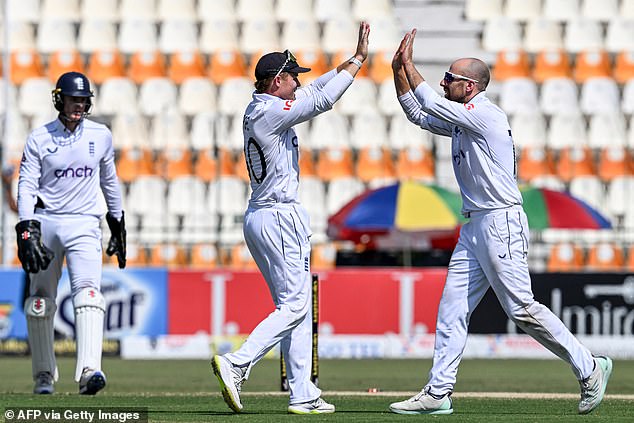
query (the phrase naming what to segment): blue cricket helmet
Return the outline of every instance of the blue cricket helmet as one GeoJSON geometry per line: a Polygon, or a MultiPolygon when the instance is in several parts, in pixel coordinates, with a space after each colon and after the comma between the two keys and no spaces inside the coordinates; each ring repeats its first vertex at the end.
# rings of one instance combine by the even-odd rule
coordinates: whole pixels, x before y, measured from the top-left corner
{"type": "Polygon", "coordinates": [[[90,98],[94,96],[94,95],[90,88],[90,83],[87,77],[81,73],[77,72],[68,72],[61,75],[56,83],[56,87],[52,92],[52,98],[55,109],[61,112],[63,111],[63,96],[80,97],[84,97],[88,98],[86,110],[85,114],[88,114],[92,105],[90,98]]]}

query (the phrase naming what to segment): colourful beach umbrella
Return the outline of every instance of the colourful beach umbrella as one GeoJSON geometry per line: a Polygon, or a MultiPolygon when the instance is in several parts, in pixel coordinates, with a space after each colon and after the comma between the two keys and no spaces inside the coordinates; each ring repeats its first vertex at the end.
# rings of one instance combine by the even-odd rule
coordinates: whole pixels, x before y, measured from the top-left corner
{"type": "Polygon", "coordinates": [[[523,187],[521,191],[524,202],[523,206],[528,218],[530,230],[557,229],[610,229],[612,226],[609,220],[598,211],[580,199],[566,192],[555,191],[543,188],[523,187]]]}
{"type": "MultiPolygon", "coordinates": [[[[352,241],[365,244],[373,244],[377,240],[389,240],[391,246],[417,247],[417,240],[424,240],[424,245],[436,248],[453,248],[457,239],[458,229],[466,220],[460,213],[462,202],[460,194],[434,185],[428,185],[411,181],[406,181],[367,191],[356,197],[328,219],[328,234],[331,239],[352,241]]],[[[611,229],[610,222],[596,210],[581,200],[568,193],[527,186],[520,189],[524,200],[523,206],[528,218],[530,230],[557,229],[611,229]]]]}
{"type": "Polygon", "coordinates": [[[426,237],[454,234],[456,230],[466,219],[460,214],[461,198],[459,194],[434,185],[428,185],[410,181],[406,181],[365,192],[353,199],[328,220],[328,234],[332,239],[345,240],[367,243],[371,238],[388,235],[395,236],[403,235],[404,241],[411,242],[411,234],[420,234],[426,237]]]}

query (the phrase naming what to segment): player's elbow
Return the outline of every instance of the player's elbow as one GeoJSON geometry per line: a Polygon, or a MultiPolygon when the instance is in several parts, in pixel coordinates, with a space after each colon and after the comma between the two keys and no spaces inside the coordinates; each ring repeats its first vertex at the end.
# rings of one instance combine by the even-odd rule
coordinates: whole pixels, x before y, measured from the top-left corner
{"type": "Polygon", "coordinates": [[[328,95],[327,95],[323,93],[320,95],[315,96],[315,110],[316,110],[320,113],[322,113],[326,111],[331,110],[336,100],[331,99],[328,95]]]}

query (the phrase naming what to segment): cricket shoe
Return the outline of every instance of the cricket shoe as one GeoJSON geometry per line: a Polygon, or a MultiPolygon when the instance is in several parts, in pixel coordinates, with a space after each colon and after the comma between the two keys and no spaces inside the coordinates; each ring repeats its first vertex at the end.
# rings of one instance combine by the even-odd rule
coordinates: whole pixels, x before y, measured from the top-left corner
{"type": "Polygon", "coordinates": [[[288,409],[288,413],[304,415],[309,414],[326,414],[335,412],[335,406],[327,402],[320,397],[314,400],[302,403],[289,405],[288,409]]]}
{"type": "Polygon", "coordinates": [[[390,411],[399,414],[423,414],[444,415],[453,413],[452,402],[448,393],[439,399],[433,397],[429,392],[429,388],[425,388],[418,394],[406,400],[390,404],[390,411]]]}
{"type": "Polygon", "coordinates": [[[595,356],[594,359],[595,366],[593,371],[589,377],[580,381],[581,393],[581,398],[578,409],[580,414],[587,414],[594,410],[601,402],[604,396],[608,381],[612,371],[613,365],[612,361],[609,357],[603,356],[595,356]]]}
{"type": "Polygon", "coordinates": [[[79,386],[79,394],[84,395],[94,395],[101,390],[106,386],[106,377],[104,373],[100,370],[96,370],[88,368],[84,368],[80,379],[79,386]]]}
{"type": "Polygon", "coordinates": [[[53,376],[48,372],[40,372],[37,376],[35,382],[33,393],[36,394],[54,394],[54,383],[53,376]]]}
{"type": "Polygon", "coordinates": [[[244,382],[244,371],[238,367],[233,365],[229,360],[224,357],[216,354],[211,361],[213,372],[216,376],[219,382],[224,400],[231,410],[237,413],[241,412],[243,408],[240,398],[241,389],[244,382]]]}

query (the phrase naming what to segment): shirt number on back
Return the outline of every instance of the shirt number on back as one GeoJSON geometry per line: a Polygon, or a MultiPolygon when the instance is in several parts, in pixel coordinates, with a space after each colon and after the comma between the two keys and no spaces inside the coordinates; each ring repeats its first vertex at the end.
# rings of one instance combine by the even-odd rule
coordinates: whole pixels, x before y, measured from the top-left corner
{"type": "Polygon", "coordinates": [[[250,178],[259,184],[264,180],[267,174],[267,171],[264,154],[262,149],[254,138],[250,137],[247,144],[245,152],[246,163],[249,172],[250,178]]]}

